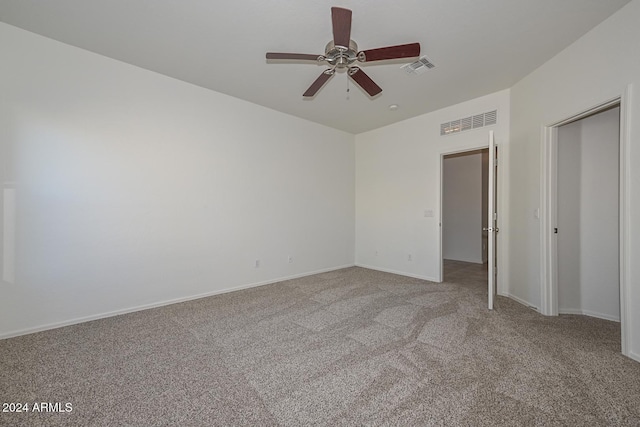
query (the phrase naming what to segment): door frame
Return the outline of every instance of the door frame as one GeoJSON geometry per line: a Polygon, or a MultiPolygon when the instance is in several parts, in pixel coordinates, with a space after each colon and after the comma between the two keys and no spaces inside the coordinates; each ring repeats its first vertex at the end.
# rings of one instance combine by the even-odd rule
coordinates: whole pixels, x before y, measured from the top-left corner
{"type": "Polygon", "coordinates": [[[541,198],[540,233],[541,241],[540,284],[541,300],[540,313],[549,316],[558,316],[558,297],[557,240],[554,236],[557,210],[557,160],[558,127],[579,120],[617,105],[620,107],[619,156],[619,274],[621,340],[622,354],[629,357],[630,327],[629,315],[630,310],[626,296],[630,294],[629,284],[630,270],[630,256],[628,232],[630,221],[630,158],[628,154],[630,150],[630,125],[631,121],[629,103],[631,95],[631,87],[629,84],[619,95],[583,109],[578,113],[556,121],[542,127],[541,150],[541,198]]]}
{"type": "MultiPolygon", "coordinates": [[[[439,255],[440,261],[439,265],[438,282],[443,282],[444,261],[443,252],[443,226],[442,228],[443,212],[444,178],[444,157],[449,155],[472,152],[489,148],[488,142],[479,142],[478,144],[456,149],[441,151],[439,164],[440,170],[439,201],[439,255]]],[[[496,173],[497,185],[495,193],[498,218],[496,223],[500,229],[503,215],[502,196],[501,198],[503,180],[501,171],[504,166],[499,166],[496,173]]],[[[495,279],[497,294],[504,295],[501,278],[505,275],[502,274],[503,270],[502,256],[499,253],[496,259],[497,274],[495,279]]],[[[496,240],[496,248],[504,248],[500,233],[497,233],[496,240]]],[[[496,140],[495,144],[498,154],[498,158],[504,158],[501,145],[496,140]]]]}

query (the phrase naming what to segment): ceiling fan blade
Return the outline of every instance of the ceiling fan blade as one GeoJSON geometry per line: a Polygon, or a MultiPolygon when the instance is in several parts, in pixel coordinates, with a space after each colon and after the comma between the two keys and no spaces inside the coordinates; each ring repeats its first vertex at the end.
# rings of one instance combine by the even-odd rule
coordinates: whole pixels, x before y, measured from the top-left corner
{"type": "Polygon", "coordinates": [[[335,45],[347,48],[349,47],[351,30],[352,12],[351,10],[337,7],[332,7],[331,10],[332,14],[332,18],[334,42],[335,45]]]}
{"type": "Polygon", "coordinates": [[[357,67],[352,67],[349,71],[350,77],[372,97],[380,93],[382,90],[363,70],[357,67]]]}
{"type": "Polygon", "coordinates": [[[287,53],[267,52],[266,55],[266,59],[279,60],[299,60],[318,61],[321,55],[305,54],[291,53],[287,53]]]}
{"type": "Polygon", "coordinates": [[[333,73],[323,72],[313,83],[306,91],[303,95],[305,97],[313,97],[328,80],[332,77],[333,73]]]}
{"type": "Polygon", "coordinates": [[[392,59],[415,57],[420,55],[420,43],[410,43],[412,44],[397,45],[362,51],[358,53],[358,60],[362,62],[367,62],[392,59]]]}

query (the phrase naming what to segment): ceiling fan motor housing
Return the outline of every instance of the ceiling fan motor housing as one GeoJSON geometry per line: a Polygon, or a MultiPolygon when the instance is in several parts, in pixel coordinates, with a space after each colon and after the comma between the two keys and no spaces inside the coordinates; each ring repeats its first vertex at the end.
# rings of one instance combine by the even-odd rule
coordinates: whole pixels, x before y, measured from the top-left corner
{"type": "Polygon", "coordinates": [[[351,66],[358,58],[358,48],[356,43],[351,39],[348,46],[350,47],[336,46],[334,41],[331,41],[326,45],[324,59],[328,64],[336,68],[341,69],[351,66]]]}

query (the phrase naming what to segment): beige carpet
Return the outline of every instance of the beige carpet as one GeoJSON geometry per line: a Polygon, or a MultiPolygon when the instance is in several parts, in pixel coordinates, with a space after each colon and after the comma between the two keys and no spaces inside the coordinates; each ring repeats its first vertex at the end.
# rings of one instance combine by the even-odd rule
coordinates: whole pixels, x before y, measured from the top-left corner
{"type": "Polygon", "coordinates": [[[620,328],[616,323],[580,316],[545,317],[509,299],[498,297],[496,311],[486,311],[486,275],[481,265],[447,263],[446,283],[439,284],[358,268],[351,268],[170,306],[0,341],[0,396],[2,402],[71,402],[72,413],[0,413],[0,425],[220,425],[340,425],[541,425],[640,425],[640,364],[620,355],[620,328]]]}

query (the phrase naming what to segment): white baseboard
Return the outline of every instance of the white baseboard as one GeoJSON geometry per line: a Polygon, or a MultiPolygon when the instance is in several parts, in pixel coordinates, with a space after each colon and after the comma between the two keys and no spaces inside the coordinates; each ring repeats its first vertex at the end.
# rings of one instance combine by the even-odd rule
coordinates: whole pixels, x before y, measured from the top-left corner
{"type": "Polygon", "coordinates": [[[120,315],[144,310],[169,305],[198,299],[231,292],[262,286],[279,282],[347,268],[355,266],[353,264],[339,266],[273,279],[214,291],[147,304],[137,306],[93,315],[76,318],[60,322],[56,322],[38,326],[4,333],[0,334],[0,340],[63,327],[86,322],[120,315]]]}
{"type": "Polygon", "coordinates": [[[409,273],[388,269],[377,267],[372,266],[364,264],[356,263],[355,266],[358,267],[374,270],[394,274],[414,278],[425,280],[438,283],[438,279],[426,276],[417,275],[409,273]]]}
{"type": "Polygon", "coordinates": [[[575,309],[559,309],[559,314],[564,314],[583,315],[602,319],[616,322],[620,323],[620,318],[600,313],[587,310],[575,309]]]}
{"type": "MultiPolygon", "coordinates": [[[[587,310],[571,309],[560,309],[558,314],[563,314],[584,315],[588,316],[616,322],[620,322],[620,318],[618,318],[608,315],[587,310]]],[[[500,293],[499,295],[507,297],[519,303],[535,310],[539,311],[538,307],[531,304],[525,300],[515,296],[508,293],[500,293]]]]}
{"type": "Polygon", "coordinates": [[[628,355],[628,357],[638,362],[640,362],[640,354],[635,353],[631,352],[628,355]]]}
{"type": "Polygon", "coordinates": [[[443,257],[443,260],[456,261],[464,262],[468,263],[479,264],[484,264],[488,262],[489,261],[483,261],[482,259],[476,258],[470,259],[450,258],[443,257]]]}
{"type": "Polygon", "coordinates": [[[539,307],[536,306],[523,299],[511,294],[507,293],[499,293],[500,296],[503,296],[511,299],[527,307],[528,308],[533,309],[539,312],[539,307]]]}

